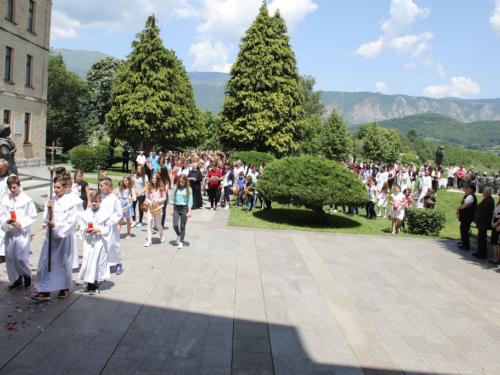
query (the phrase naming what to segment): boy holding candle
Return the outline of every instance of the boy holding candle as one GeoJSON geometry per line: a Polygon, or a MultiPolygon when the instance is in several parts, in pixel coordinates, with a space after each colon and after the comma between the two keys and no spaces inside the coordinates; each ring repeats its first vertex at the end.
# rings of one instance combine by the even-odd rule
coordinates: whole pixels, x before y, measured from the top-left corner
{"type": "Polygon", "coordinates": [[[0,227],[5,233],[6,264],[8,276],[10,280],[14,280],[13,284],[9,286],[8,290],[14,290],[23,287],[28,288],[32,285],[31,278],[31,270],[29,264],[30,245],[31,235],[31,227],[37,219],[37,212],[33,200],[21,190],[21,184],[20,180],[17,176],[13,175],[7,178],[7,185],[11,193],[4,198],[0,205],[0,227]]]}

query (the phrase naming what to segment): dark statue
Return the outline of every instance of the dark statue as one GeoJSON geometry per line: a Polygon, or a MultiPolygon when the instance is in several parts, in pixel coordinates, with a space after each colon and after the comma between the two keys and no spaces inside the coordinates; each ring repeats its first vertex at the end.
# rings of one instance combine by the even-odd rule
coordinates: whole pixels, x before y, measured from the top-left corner
{"type": "Polygon", "coordinates": [[[14,156],[17,150],[16,146],[10,137],[11,132],[10,125],[6,124],[3,124],[0,129],[0,158],[6,160],[9,164],[9,173],[17,175],[18,174],[17,167],[15,161],[14,156]]]}
{"type": "Polygon", "coordinates": [[[439,166],[443,164],[443,160],[445,155],[445,151],[443,146],[439,146],[436,152],[436,166],[439,166]]]}

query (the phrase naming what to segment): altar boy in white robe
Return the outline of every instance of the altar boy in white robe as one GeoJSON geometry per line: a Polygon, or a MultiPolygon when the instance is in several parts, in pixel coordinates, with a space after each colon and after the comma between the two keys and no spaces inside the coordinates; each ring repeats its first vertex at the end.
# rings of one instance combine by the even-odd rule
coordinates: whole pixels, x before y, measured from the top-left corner
{"type": "Polygon", "coordinates": [[[107,244],[108,256],[108,267],[116,266],[116,275],[120,275],[123,271],[121,255],[120,232],[117,225],[121,220],[123,216],[123,211],[119,200],[112,192],[113,188],[112,181],[108,176],[99,180],[99,188],[101,192],[102,203],[101,204],[101,210],[110,213],[110,220],[112,224],[112,234],[107,244]]]}
{"type": "Polygon", "coordinates": [[[43,244],[37,271],[36,284],[38,292],[30,297],[35,300],[50,300],[50,292],[59,290],[57,298],[64,298],[68,296],[72,283],[72,257],[74,234],[76,230],[76,226],[79,207],[81,207],[82,201],[68,193],[68,186],[71,191],[71,180],[61,176],[54,184],[54,190],[55,194],[52,199],[47,202],[45,206],[44,217],[44,223],[53,230],[51,256],[51,272],[48,271],[48,257],[49,247],[48,241],[50,229],[47,229],[46,235],[43,244]],[[48,221],[48,208],[52,206],[52,220],[48,221]]]}
{"type": "Polygon", "coordinates": [[[31,236],[31,227],[37,220],[37,212],[33,200],[21,190],[21,184],[20,179],[14,175],[7,178],[7,185],[11,193],[3,198],[0,207],[0,225],[5,235],[6,264],[8,276],[10,280],[15,281],[9,286],[9,290],[14,290],[23,287],[27,288],[31,287],[31,269],[29,265],[30,244],[31,236]]]}
{"type": "Polygon", "coordinates": [[[79,219],[80,233],[84,241],[83,247],[84,251],[82,266],[78,278],[88,283],[86,291],[92,296],[100,291],[100,287],[105,278],[109,278],[109,268],[107,264],[108,257],[107,250],[107,244],[113,235],[111,217],[112,212],[101,209],[101,193],[93,190],[90,194],[90,202],[89,206],[79,219]]]}

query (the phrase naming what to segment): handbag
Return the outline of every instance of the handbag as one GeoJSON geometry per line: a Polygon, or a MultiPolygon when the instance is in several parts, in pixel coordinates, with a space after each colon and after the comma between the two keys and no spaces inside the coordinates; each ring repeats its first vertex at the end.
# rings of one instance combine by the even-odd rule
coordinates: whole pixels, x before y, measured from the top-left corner
{"type": "Polygon", "coordinates": [[[140,205],[140,209],[144,212],[146,212],[144,213],[148,212],[148,207],[145,203],[141,203],[140,205]]]}
{"type": "Polygon", "coordinates": [[[123,213],[124,213],[128,212],[131,205],[130,201],[128,201],[128,203],[124,206],[122,208],[123,213]]]}

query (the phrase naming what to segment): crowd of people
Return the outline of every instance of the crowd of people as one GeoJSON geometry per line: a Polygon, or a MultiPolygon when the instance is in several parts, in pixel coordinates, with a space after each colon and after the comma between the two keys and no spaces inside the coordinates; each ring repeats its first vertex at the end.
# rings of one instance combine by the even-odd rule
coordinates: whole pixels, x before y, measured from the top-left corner
{"type": "MultiPolygon", "coordinates": [[[[258,181],[266,166],[266,162],[259,166],[239,160],[229,163],[227,154],[218,152],[150,153],[147,158],[141,150],[137,155],[123,154],[123,169],[126,173],[116,187],[105,171],[100,175],[99,190],[91,191],[82,171],[76,171],[72,177],[62,166],[56,169],[56,175],[44,209],[43,224],[48,229],[43,244],[37,271],[37,292],[31,297],[35,300],[50,300],[50,292],[58,292],[57,298],[66,298],[72,285],[72,270],[79,267],[79,278],[86,283],[85,293],[97,294],[102,284],[109,277],[112,267],[118,276],[123,272],[120,233],[125,225],[125,240],[131,239],[133,228],[147,227],[144,247],[153,246],[153,235],[158,234],[160,245],[166,240],[165,224],[168,207],[176,237],[174,243],[180,250],[184,246],[187,222],[193,210],[203,208],[203,195],[208,196],[209,211],[244,206],[247,213],[258,207],[264,210],[271,210],[271,202],[258,194],[258,181]],[[83,262],[79,264],[77,233],[83,243],[83,262]],[[129,160],[134,164],[129,174],[129,160]]],[[[500,203],[495,206],[491,187],[482,187],[483,201],[477,205],[475,175],[463,168],[436,166],[426,163],[419,167],[411,163],[404,165],[400,162],[385,164],[372,162],[342,163],[365,183],[367,192],[366,217],[375,221],[378,216],[392,220],[392,233],[396,234],[404,228],[409,208],[433,209],[438,204],[436,198],[439,188],[465,188],[465,195],[457,211],[461,232],[460,250],[470,250],[469,229],[474,222],[478,229],[478,251],[473,255],[481,259],[486,258],[487,231],[492,229],[491,238],[495,253],[491,263],[500,264],[500,249],[498,245],[500,230],[500,203]]],[[[0,256],[5,256],[11,290],[32,285],[29,263],[30,229],[37,219],[35,206],[31,198],[23,192],[20,179],[8,173],[8,162],[0,159],[0,227],[4,236],[0,236],[0,256]]],[[[351,215],[359,212],[359,207],[343,207],[341,212],[351,215]]],[[[338,206],[332,207],[330,211],[337,212],[338,206]]]]}

